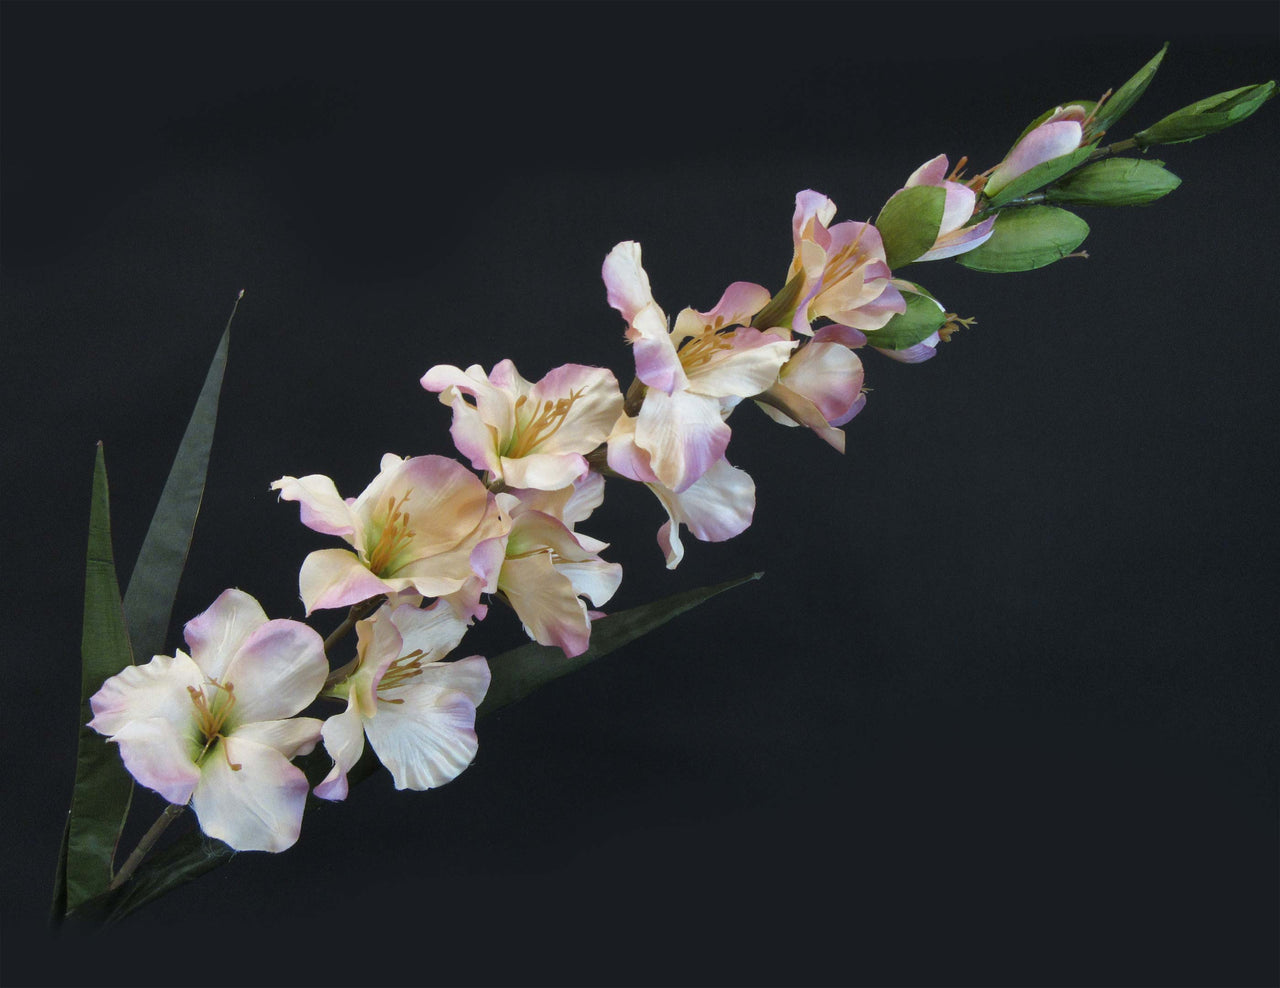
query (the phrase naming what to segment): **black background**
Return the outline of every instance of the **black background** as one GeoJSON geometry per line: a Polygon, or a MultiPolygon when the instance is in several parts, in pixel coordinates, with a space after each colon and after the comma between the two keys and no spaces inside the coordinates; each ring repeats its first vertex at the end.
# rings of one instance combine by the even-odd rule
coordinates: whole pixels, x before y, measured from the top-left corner
{"type": "MultiPolygon", "coordinates": [[[[869,406],[848,428],[848,455],[742,408],[729,457],[758,481],[757,524],[729,544],[690,544],[685,564],[668,574],[654,539],[662,509],[646,492],[617,486],[583,531],[610,540],[628,575],[612,609],[763,568],[767,575],[482,724],[480,757],[459,780],[432,794],[394,793],[385,774],[306,816],[299,845],[278,857],[252,853],[161,900],[110,934],[49,936],[42,925],[73,769],[84,536],[95,441],[105,441],[120,575],[126,579],[223,322],[242,287],[206,496],[170,636],[229,585],[254,593],[272,616],[301,617],[295,572],[306,552],[327,545],[267,490],[277,476],[324,472],[353,495],[374,475],[382,452],[450,454],[447,410],[415,383],[431,364],[514,361],[531,380],[564,361],[609,365],[626,384],[631,362],[598,275],[613,243],[636,238],[663,308],[710,307],[731,280],[781,284],[795,192],[812,187],[833,197],[843,218],[868,219],[916,166],[941,151],[987,168],[1040,110],[1119,85],[1169,39],[1167,62],[1117,138],[1199,97],[1278,75],[1277,5],[652,5],[8,4],[2,12],[5,544],[3,979],[5,984],[1273,984],[1277,983],[1277,532],[1276,105],[1217,137],[1158,152],[1185,184],[1149,209],[1088,210],[1090,257],[1015,276],[980,275],[943,261],[907,272],[977,324],[920,367],[867,356],[869,406]]],[[[516,624],[500,613],[473,635],[490,655],[522,640],[516,624]]],[[[162,807],[141,793],[139,827],[162,807]]]]}

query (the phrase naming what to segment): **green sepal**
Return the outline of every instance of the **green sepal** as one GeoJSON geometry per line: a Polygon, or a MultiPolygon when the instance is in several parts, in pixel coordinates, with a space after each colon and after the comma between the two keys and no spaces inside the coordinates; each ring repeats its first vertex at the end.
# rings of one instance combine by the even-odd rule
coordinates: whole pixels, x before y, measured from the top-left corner
{"type": "Polygon", "coordinates": [[[902,292],[907,307],[905,312],[894,315],[882,329],[866,332],[868,345],[879,349],[894,350],[906,349],[928,338],[946,322],[946,315],[939,305],[926,293],[902,292]]]}
{"type": "Polygon", "coordinates": [[[1274,80],[1220,93],[1189,105],[1165,117],[1150,127],[1134,135],[1134,140],[1140,147],[1187,142],[1216,132],[1244,120],[1275,95],[1276,84],[1274,80]]]}
{"type": "MultiPolygon", "coordinates": [[[[476,709],[479,718],[526,696],[538,688],[620,648],[722,592],[763,577],[760,571],[737,579],[680,593],[593,621],[590,648],[580,656],[569,658],[558,648],[531,644],[523,645],[490,659],[491,683],[483,703],[476,709]]],[[[236,853],[228,846],[197,831],[182,836],[144,861],[129,882],[87,905],[85,916],[103,924],[113,922],[173,889],[231,860],[236,853]]],[[[364,757],[347,775],[352,785],[375,772],[379,766],[368,745],[364,757]]],[[[327,773],[329,761],[319,749],[299,760],[314,782],[321,764],[327,773]]]]}
{"type": "Polygon", "coordinates": [[[1168,194],[1181,184],[1181,179],[1164,168],[1162,161],[1128,158],[1114,158],[1087,165],[1045,191],[1047,202],[1078,206],[1131,206],[1148,204],[1168,194]]]}
{"type": "Polygon", "coordinates": [[[799,299],[799,295],[804,282],[804,274],[802,270],[788,280],[784,286],[755,316],[750,323],[751,327],[763,330],[775,327],[784,327],[790,330],[799,299]]]}
{"type": "Polygon", "coordinates": [[[999,214],[991,237],[978,248],[957,256],[957,263],[973,270],[1000,273],[1027,271],[1048,265],[1075,251],[1088,235],[1089,227],[1081,218],[1065,210],[1048,206],[1029,206],[1008,210],[999,214]]]}
{"type": "Polygon", "coordinates": [[[935,244],[940,228],[945,207],[945,189],[938,186],[921,185],[900,190],[887,201],[873,224],[882,237],[888,267],[897,269],[917,259],[935,244]]]}
{"type": "Polygon", "coordinates": [[[106,890],[112,878],[115,852],[132,796],[132,780],[113,745],[86,725],[94,717],[89,701],[108,679],[132,664],[132,654],[123,614],[111,543],[108,484],[102,443],[97,444],[90,513],[81,653],[81,685],[80,722],[75,777],[67,830],[65,863],[58,867],[66,886],[54,892],[55,907],[61,899],[67,914],[106,890]]]}
{"type": "Polygon", "coordinates": [[[987,210],[994,210],[1021,196],[1034,192],[1053,182],[1080,165],[1087,160],[1094,151],[1094,146],[1086,146],[1061,156],[1044,161],[1008,182],[982,207],[987,210]]]}
{"type": "Polygon", "coordinates": [[[1103,104],[1089,127],[1089,136],[1100,135],[1111,128],[1137,101],[1145,91],[1161,63],[1168,47],[1167,41],[1155,56],[1127,81],[1103,104]]]}
{"type": "Polygon", "coordinates": [[[129,580],[124,599],[124,611],[130,635],[139,655],[147,658],[165,651],[168,627],[203,495],[218,408],[219,398],[229,347],[230,319],[218,345],[129,580]]]}

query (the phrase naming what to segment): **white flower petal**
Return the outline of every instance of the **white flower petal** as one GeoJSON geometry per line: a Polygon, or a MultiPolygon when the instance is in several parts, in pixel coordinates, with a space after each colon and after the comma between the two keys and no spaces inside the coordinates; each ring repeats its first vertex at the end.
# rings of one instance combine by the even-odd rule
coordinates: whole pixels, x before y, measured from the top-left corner
{"type": "MultiPolygon", "coordinates": [[[[467,693],[453,689],[443,689],[433,683],[414,688],[407,686],[396,691],[393,698],[404,702],[394,703],[380,702],[377,714],[364,725],[369,741],[382,763],[391,772],[396,789],[425,790],[443,785],[461,773],[473,761],[478,745],[474,725],[476,703],[467,693]]],[[[462,660],[472,664],[462,672],[473,677],[479,673],[474,660],[462,660]]],[[[463,663],[445,663],[444,667],[463,663]]]]}
{"type": "Polygon", "coordinates": [[[256,850],[279,852],[292,846],[297,840],[309,785],[303,773],[274,748],[234,736],[223,739],[206,754],[201,766],[201,776],[191,800],[203,832],[239,851],[256,850]]]}
{"type": "Polygon", "coordinates": [[[325,749],[335,763],[323,781],[316,785],[314,792],[317,797],[329,800],[341,800],[347,797],[349,789],[347,774],[358,761],[364,750],[364,723],[354,703],[349,703],[346,710],[325,720],[322,729],[322,733],[325,749]]]}
{"type": "Polygon", "coordinates": [[[99,733],[111,737],[131,721],[161,717],[182,731],[194,720],[194,709],[188,687],[199,688],[204,680],[201,670],[185,653],[178,651],[176,656],[157,656],[144,665],[127,667],[118,674],[106,680],[100,690],[90,698],[90,706],[95,716],[87,725],[99,733]]]}
{"type": "Polygon", "coordinates": [[[221,681],[229,664],[247,639],[260,627],[267,623],[268,618],[256,599],[237,589],[227,589],[204,612],[184,625],[184,636],[192,658],[208,678],[221,681]]]}
{"type": "Polygon", "coordinates": [[[182,805],[188,802],[202,775],[193,760],[193,740],[167,719],[157,717],[130,721],[114,734],[111,740],[117,743],[126,768],[138,783],[157,792],[171,803],[182,805]]]}
{"type": "Polygon", "coordinates": [[[260,721],[241,725],[234,730],[234,738],[255,742],[275,749],[288,759],[310,753],[321,738],[322,721],[312,717],[293,717],[285,719],[260,721]]]}
{"type": "Polygon", "coordinates": [[[235,703],[226,722],[230,728],[258,721],[270,721],[292,717],[314,700],[323,686],[329,670],[322,639],[316,631],[299,622],[288,620],[271,620],[256,630],[242,646],[226,670],[224,683],[234,690],[235,703]]]}

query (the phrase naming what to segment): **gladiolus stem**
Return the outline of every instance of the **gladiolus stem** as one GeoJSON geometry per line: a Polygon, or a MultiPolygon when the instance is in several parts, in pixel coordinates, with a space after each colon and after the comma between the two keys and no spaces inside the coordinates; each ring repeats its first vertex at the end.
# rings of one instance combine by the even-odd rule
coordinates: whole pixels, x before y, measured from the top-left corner
{"type": "Polygon", "coordinates": [[[156,821],[140,840],[138,844],[108,885],[108,891],[116,890],[129,879],[169,825],[184,811],[185,805],[169,804],[156,821]]]}

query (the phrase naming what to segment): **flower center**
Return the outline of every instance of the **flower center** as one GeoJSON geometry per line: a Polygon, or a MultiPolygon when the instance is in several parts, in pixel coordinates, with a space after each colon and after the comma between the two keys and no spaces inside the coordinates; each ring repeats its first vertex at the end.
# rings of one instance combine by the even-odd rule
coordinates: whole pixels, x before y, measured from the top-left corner
{"type": "MultiPolygon", "coordinates": [[[[502,455],[513,458],[524,456],[535,450],[537,446],[549,439],[559,430],[566,420],[570,410],[583,393],[582,389],[571,391],[568,397],[555,400],[547,400],[525,412],[534,416],[522,427],[517,425],[516,434],[508,448],[502,455]]],[[[518,423],[520,419],[522,408],[527,405],[527,396],[521,395],[514,404],[518,423]]]]}
{"type": "MultiPolygon", "coordinates": [[[[187,690],[195,708],[197,729],[203,737],[203,745],[195,760],[197,766],[219,739],[225,739],[222,729],[235,704],[234,683],[224,684],[210,678],[202,687],[187,686],[187,690]],[[205,693],[206,688],[211,688],[210,695],[205,693]]],[[[243,766],[229,762],[230,769],[238,772],[243,766]]]]}
{"type": "Polygon", "coordinates": [[[377,699],[383,702],[395,704],[400,704],[404,702],[403,698],[390,698],[380,695],[382,691],[396,688],[402,685],[407,681],[418,676],[422,673],[422,664],[423,652],[420,648],[396,659],[387,669],[379,682],[377,699]]]}
{"type": "Polygon", "coordinates": [[[388,498],[387,517],[377,541],[368,555],[368,564],[370,571],[376,575],[383,576],[393,571],[392,563],[416,535],[415,531],[409,529],[409,516],[404,506],[412,492],[411,488],[398,499],[388,498]]]}
{"type": "Polygon", "coordinates": [[[725,329],[723,317],[717,316],[712,323],[704,327],[700,335],[686,339],[679,345],[678,356],[682,366],[687,371],[692,370],[704,365],[710,361],[721,351],[732,349],[732,339],[735,332],[731,329],[725,329]]]}

